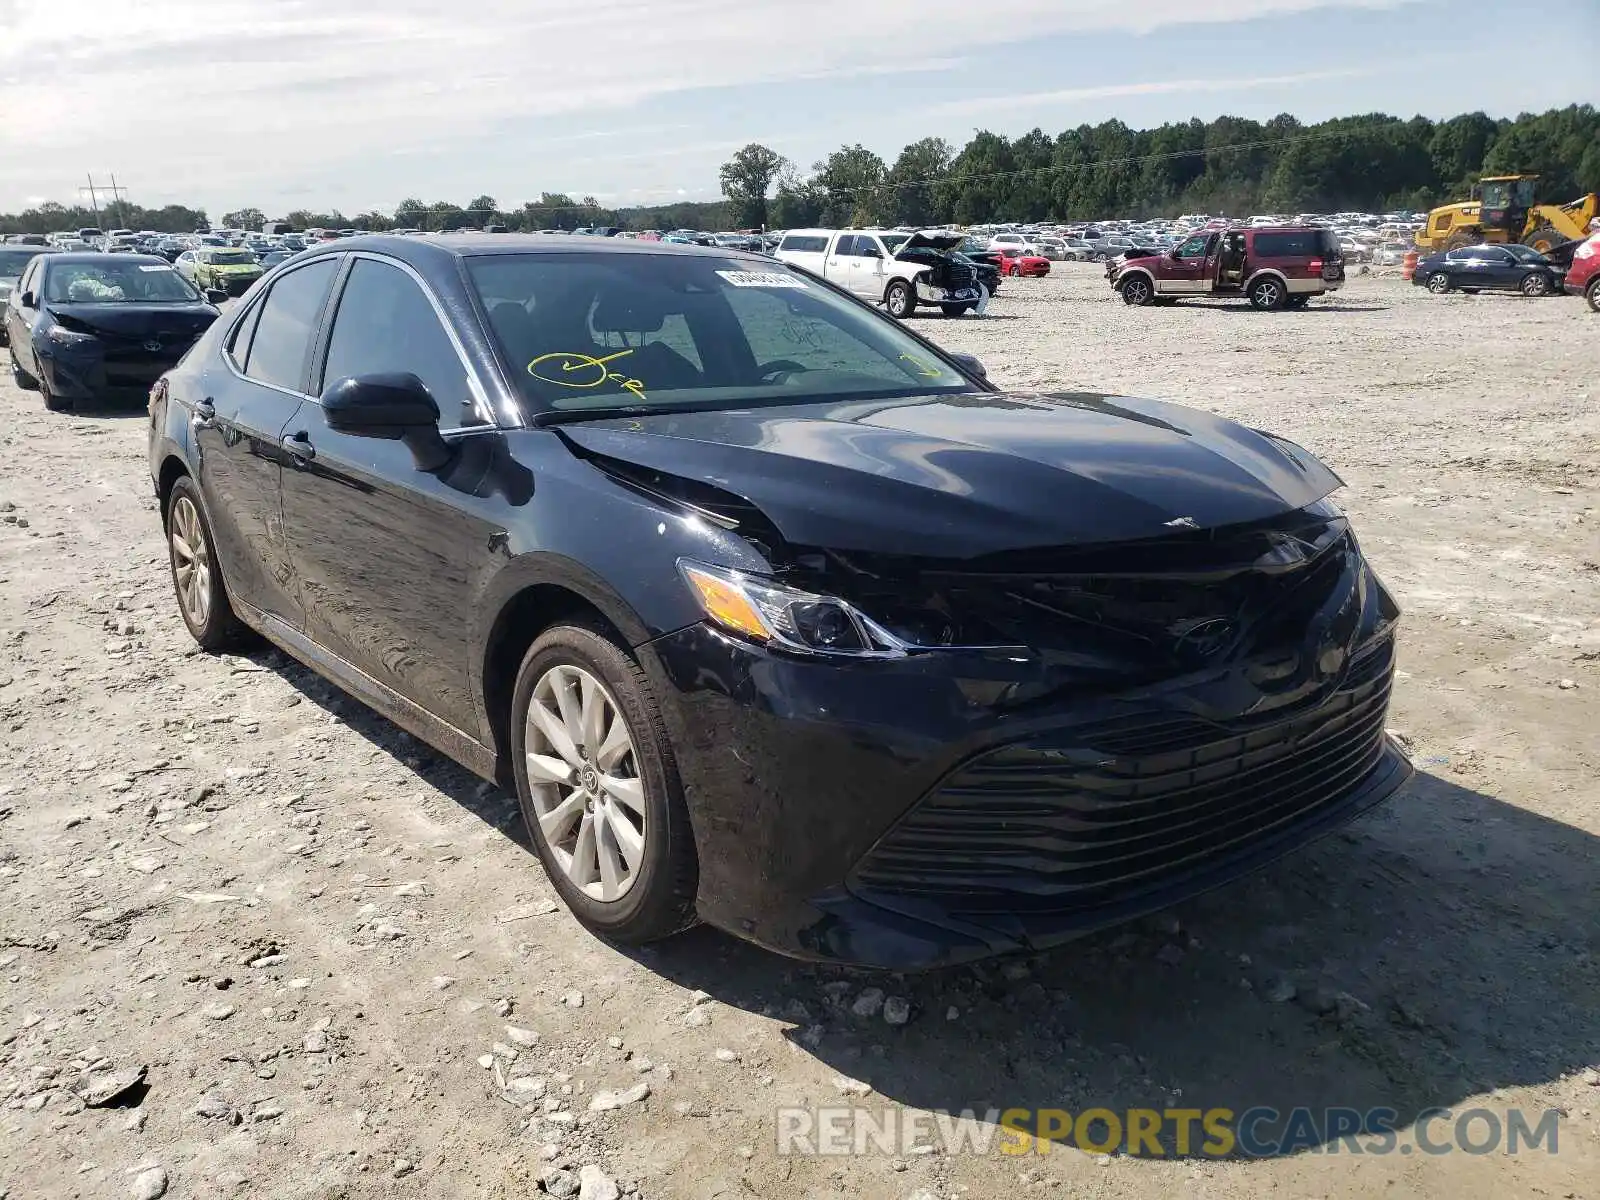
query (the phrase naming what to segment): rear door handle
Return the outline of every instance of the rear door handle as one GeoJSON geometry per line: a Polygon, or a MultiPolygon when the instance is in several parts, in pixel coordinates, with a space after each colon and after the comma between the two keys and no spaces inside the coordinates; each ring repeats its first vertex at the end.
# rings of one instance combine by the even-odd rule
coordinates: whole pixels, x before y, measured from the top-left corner
{"type": "Polygon", "coordinates": [[[294,458],[300,462],[311,461],[315,456],[315,450],[310,442],[308,433],[299,430],[296,434],[284,437],[281,441],[282,448],[294,458]]]}

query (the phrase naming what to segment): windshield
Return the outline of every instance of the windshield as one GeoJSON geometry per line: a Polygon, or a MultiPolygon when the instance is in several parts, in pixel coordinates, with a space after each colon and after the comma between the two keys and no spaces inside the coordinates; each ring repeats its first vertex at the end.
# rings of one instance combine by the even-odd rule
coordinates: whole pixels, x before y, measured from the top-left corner
{"type": "Polygon", "coordinates": [[[60,263],[47,273],[45,300],[51,303],[192,303],[199,300],[198,293],[169,266],[162,264],[127,261],[110,263],[60,263]]]}
{"type": "Polygon", "coordinates": [[[219,250],[211,253],[208,257],[209,262],[215,265],[255,265],[255,257],[247,251],[241,250],[219,250]]]}
{"type": "Polygon", "coordinates": [[[1545,256],[1533,248],[1513,243],[1505,247],[1518,259],[1525,262],[1538,263],[1546,262],[1545,256]]]}
{"type": "Polygon", "coordinates": [[[20,276],[27,264],[43,250],[39,248],[29,248],[24,250],[8,249],[0,249],[0,278],[14,278],[20,276]]]}
{"type": "Polygon", "coordinates": [[[500,347],[531,407],[540,411],[648,410],[655,408],[722,408],[852,397],[890,397],[970,391],[974,385],[898,326],[779,263],[761,267],[740,259],[662,254],[536,253],[468,257],[466,263],[500,347]]]}

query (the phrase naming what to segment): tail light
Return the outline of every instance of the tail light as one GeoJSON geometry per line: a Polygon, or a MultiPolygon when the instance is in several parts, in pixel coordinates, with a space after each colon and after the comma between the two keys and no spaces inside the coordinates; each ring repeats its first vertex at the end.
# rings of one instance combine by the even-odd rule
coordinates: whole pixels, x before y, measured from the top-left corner
{"type": "Polygon", "coordinates": [[[1323,269],[1324,263],[1322,259],[1312,259],[1308,265],[1308,269],[1314,272],[1318,272],[1323,269]]]}

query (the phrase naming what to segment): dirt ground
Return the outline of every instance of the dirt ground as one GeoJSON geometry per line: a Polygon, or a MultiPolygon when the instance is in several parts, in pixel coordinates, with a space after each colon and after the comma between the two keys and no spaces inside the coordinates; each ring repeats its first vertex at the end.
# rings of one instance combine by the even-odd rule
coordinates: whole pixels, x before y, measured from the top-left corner
{"type": "Polygon", "coordinates": [[[589,938],[556,904],[507,800],[277,653],[223,659],[196,653],[176,612],[147,472],[143,412],[46,413],[37,396],[0,383],[0,1164],[0,1197],[529,1197],[888,1197],[1450,1197],[1600,1197],[1600,322],[1577,300],[1430,296],[1395,279],[1363,278],[1303,313],[1261,314],[1230,304],[1126,309],[1087,265],[1008,284],[984,320],[918,319],[918,330],[983,358],[996,381],[1015,388],[1106,390],[1178,399],[1284,434],[1322,456],[1349,482],[1340,499],[1406,612],[1393,723],[1417,758],[1416,782],[1381,811],[1269,870],[1156,919],[1026,961],[905,979],[814,970],[701,929],[645,953],[625,954],[589,938]],[[1403,1137],[1423,1109],[1562,1110],[1558,1152],[1361,1155],[1337,1144],[1253,1161],[1053,1152],[779,1156],[775,1109],[847,1103],[873,1109],[1392,1107],[1403,1137]],[[888,1025],[869,986],[911,1002],[910,1023],[888,1025]]]}

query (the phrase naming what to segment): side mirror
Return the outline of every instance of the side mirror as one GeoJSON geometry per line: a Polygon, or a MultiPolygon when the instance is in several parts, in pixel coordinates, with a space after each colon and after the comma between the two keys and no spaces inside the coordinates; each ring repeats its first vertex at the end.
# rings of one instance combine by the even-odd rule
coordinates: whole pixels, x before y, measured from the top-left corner
{"type": "Polygon", "coordinates": [[[214,305],[218,305],[226,302],[229,298],[228,292],[223,289],[211,288],[206,291],[205,295],[208,302],[214,305]]]}
{"type": "Polygon", "coordinates": [[[949,354],[951,358],[969,374],[981,379],[987,379],[987,373],[984,364],[976,356],[966,353],[956,352],[949,354]]]}
{"type": "Polygon", "coordinates": [[[320,400],[329,429],[354,436],[403,441],[412,453],[418,470],[435,471],[446,465],[453,457],[438,428],[439,406],[421,379],[410,373],[384,373],[339,379],[325,389],[320,400]]]}
{"type": "Polygon", "coordinates": [[[31,290],[22,292],[18,299],[19,308],[33,309],[37,306],[35,293],[31,290]]]}

